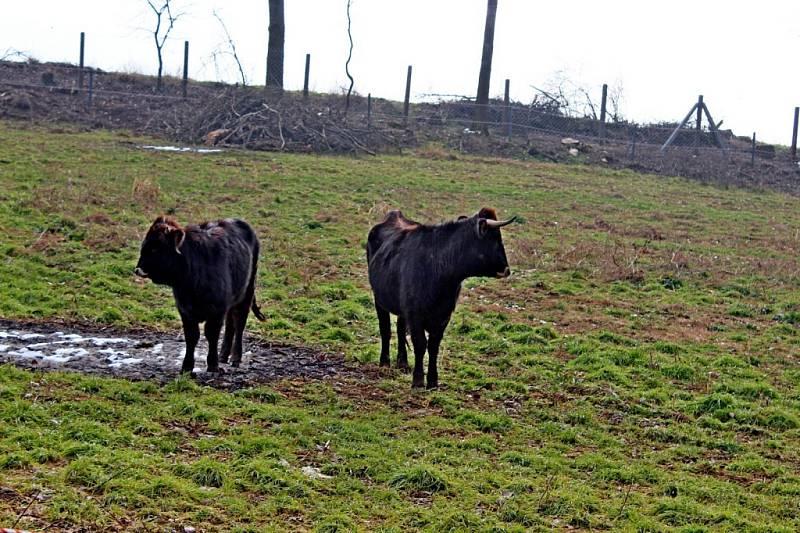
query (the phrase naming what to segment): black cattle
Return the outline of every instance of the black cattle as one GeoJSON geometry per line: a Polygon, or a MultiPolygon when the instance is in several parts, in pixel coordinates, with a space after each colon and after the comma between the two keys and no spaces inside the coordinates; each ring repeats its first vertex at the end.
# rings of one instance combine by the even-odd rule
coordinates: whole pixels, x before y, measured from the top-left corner
{"type": "Polygon", "coordinates": [[[207,367],[209,372],[219,372],[217,344],[224,321],[225,333],[220,356],[221,362],[227,363],[232,351],[231,365],[239,366],[242,355],[242,337],[250,309],[260,321],[265,319],[258,308],[254,294],[259,248],[259,242],[253,229],[245,221],[229,219],[182,227],[171,217],[159,217],[153,223],[144,239],[135,273],[139,276],[149,278],[155,283],[171,287],[182,320],[186,345],[186,351],[181,371],[190,374],[194,367],[194,351],[200,336],[199,323],[205,321],[204,332],[209,344],[207,367]]]}
{"type": "Polygon", "coordinates": [[[390,313],[396,315],[399,341],[397,366],[402,369],[408,368],[405,344],[405,329],[410,332],[415,358],[412,387],[424,386],[423,360],[426,349],[429,355],[427,381],[427,388],[438,387],[437,358],[441,339],[455,307],[463,280],[470,277],[508,277],[510,272],[499,228],[513,222],[515,218],[499,222],[493,209],[483,208],[476,215],[437,225],[424,225],[405,218],[400,211],[390,211],[383,222],[374,226],[368,234],[367,257],[370,283],[373,291],[381,336],[380,366],[389,366],[389,345],[391,334],[390,313]]]}

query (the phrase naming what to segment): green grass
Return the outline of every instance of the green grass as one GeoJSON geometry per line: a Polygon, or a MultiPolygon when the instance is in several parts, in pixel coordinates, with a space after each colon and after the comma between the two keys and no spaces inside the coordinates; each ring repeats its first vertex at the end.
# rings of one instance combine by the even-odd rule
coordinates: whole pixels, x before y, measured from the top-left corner
{"type": "Polygon", "coordinates": [[[400,207],[413,219],[439,221],[490,206],[525,219],[503,233],[514,276],[506,280],[468,280],[441,349],[439,392],[410,391],[410,376],[389,372],[322,383],[290,380],[232,393],[211,390],[183,378],[166,386],[59,373],[38,373],[0,366],[0,525],[11,525],[33,500],[17,527],[66,530],[172,529],[189,524],[201,530],[521,531],[554,529],[792,531],[800,529],[800,377],[798,362],[800,220],[795,197],[710,187],[687,181],[579,166],[440,155],[438,148],[409,155],[354,158],[237,152],[208,155],[151,153],[135,147],[153,141],[115,133],[55,132],[0,122],[0,317],[19,319],[76,321],[174,331],[180,326],[169,291],[132,277],[141,236],[157,213],[174,213],[182,222],[236,216],[249,220],[263,238],[257,294],[268,321],[248,324],[251,335],[320,347],[374,369],[378,358],[377,327],[367,281],[363,246],[368,229],[388,207],[400,207]],[[313,479],[302,472],[309,465],[328,477],[313,479]]]}

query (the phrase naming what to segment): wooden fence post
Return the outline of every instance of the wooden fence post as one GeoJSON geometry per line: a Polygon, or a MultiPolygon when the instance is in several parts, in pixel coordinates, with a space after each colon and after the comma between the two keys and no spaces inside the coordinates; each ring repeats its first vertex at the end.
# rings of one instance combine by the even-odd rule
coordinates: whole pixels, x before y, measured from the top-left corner
{"type": "Polygon", "coordinates": [[[78,82],[78,88],[81,89],[83,88],[84,64],[85,38],[85,32],[80,32],[80,46],[79,59],[78,82]]]}
{"type": "Polygon", "coordinates": [[[188,73],[189,46],[189,41],[185,41],[184,46],[184,60],[183,67],[182,90],[182,94],[183,98],[187,98],[188,73]]]}
{"type": "Polygon", "coordinates": [[[510,80],[506,78],[505,83],[505,92],[504,96],[505,116],[506,130],[507,134],[507,138],[510,142],[510,140],[512,133],[511,109],[510,104],[510,80]]]}
{"type": "Polygon", "coordinates": [[[408,117],[409,113],[410,101],[410,92],[412,72],[412,66],[410,65],[408,66],[407,75],[404,103],[404,116],[408,117]]]}
{"type": "Polygon", "coordinates": [[[797,161],[797,150],[798,128],[798,120],[800,117],[800,107],[795,107],[794,114],[793,130],[791,150],[792,161],[797,161]]]}
{"type": "Polygon", "coordinates": [[[752,136],[751,153],[751,165],[755,165],[756,147],[756,134],[754,131],[752,136]]]}
{"type": "Polygon", "coordinates": [[[309,94],[309,86],[310,64],[310,60],[311,56],[309,52],[306,54],[305,65],[304,78],[303,95],[304,99],[307,99],[309,94]]]}
{"type": "Polygon", "coordinates": [[[367,104],[367,129],[369,130],[371,127],[372,101],[371,98],[371,93],[368,93],[367,104]]]}
{"type": "Polygon", "coordinates": [[[703,99],[703,95],[699,95],[698,97],[696,119],[696,127],[695,146],[699,147],[701,143],[700,141],[702,132],[702,121],[703,99]]]}
{"type": "Polygon", "coordinates": [[[607,108],[607,94],[608,88],[607,84],[603,84],[602,89],[601,108],[600,112],[599,133],[600,138],[605,138],[605,124],[606,120],[607,108]]]}

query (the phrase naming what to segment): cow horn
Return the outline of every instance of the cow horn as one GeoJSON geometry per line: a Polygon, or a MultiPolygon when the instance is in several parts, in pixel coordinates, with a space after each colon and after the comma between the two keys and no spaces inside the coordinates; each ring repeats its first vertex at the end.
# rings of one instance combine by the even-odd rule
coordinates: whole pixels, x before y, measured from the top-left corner
{"type": "Polygon", "coordinates": [[[184,241],[186,236],[185,231],[181,230],[179,230],[180,232],[180,236],[175,245],[175,250],[177,254],[182,255],[180,248],[182,245],[184,241]]]}
{"type": "Polygon", "coordinates": [[[486,219],[486,223],[488,227],[493,228],[499,228],[511,224],[517,220],[517,216],[514,216],[509,219],[504,221],[499,221],[488,219],[486,219]]]}

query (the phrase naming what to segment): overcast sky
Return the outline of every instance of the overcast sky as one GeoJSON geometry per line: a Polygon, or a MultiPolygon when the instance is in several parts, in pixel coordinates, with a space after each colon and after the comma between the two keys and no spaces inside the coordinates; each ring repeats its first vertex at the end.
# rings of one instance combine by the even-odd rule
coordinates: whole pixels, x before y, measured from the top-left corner
{"type": "MultiPolygon", "coordinates": [[[[511,98],[528,103],[535,93],[530,85],[543,86],[560,72],[598,95],[603,82],[624,88],[623,115],[637,121],[680,120],[702,92],[714,118],[743,136],[757,132],[760,139],[786,144],[790,142],[794,106],[800,105],[800,1],[672,0],[665,2],[634,0],[573,0],[569,1],[499,0],[496,29],[491,94],[502,95],[504,78],[511,78],[511,98]]],[[[402,100],[407,66],[413,64],[412,100],[431,93],[475,96],[487,0],[352,0],[354,50],[351,68],[358,93],[402,100]]],[[[86,63],[105,69],[156,72],[156,55],[150,32],[155,22],[145,0],[30,0],[4,2],[0,31],[0,54],[9,47],[26,52],[43,61],[77,61],[80,30],[87,33],[86,63]]],[[[268,17],[267,0],[173,0],[176,12],[183,12],[165,48],[166,72],[177,75],[182,67],[182,41],[191,41],[190,77],[236,81],[236,67],[230,58],[214,58],[213,50],[226,50],[224,33],[212,13],[216,8],[231,33],[249,81],[264,84],[268,17]]],[[[305,53],[312,53],[311,90],[332,91],[346,85],[344,66],[348,47],[345,12],[346,0],[286,0],[285,86],[290,89],[302,88],[305,53]]]]}

